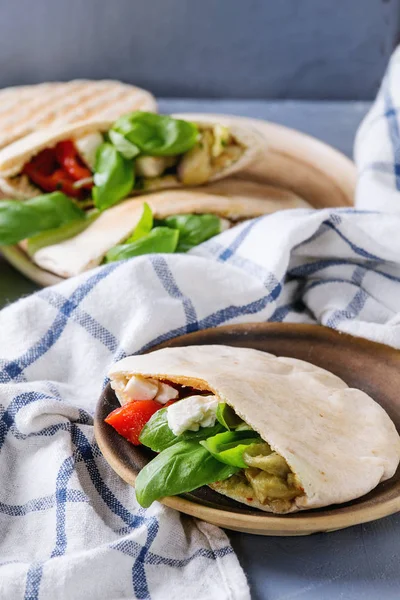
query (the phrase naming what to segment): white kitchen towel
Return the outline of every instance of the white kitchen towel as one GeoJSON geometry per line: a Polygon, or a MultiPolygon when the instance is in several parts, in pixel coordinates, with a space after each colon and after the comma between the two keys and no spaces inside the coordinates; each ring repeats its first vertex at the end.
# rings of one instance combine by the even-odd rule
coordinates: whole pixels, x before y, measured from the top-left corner
{"type": "Polygon", "coordinates": [[[356,198],[356,204],[359,208],[386,211],[400,211],[400,123],[399,119],[400,101],[400,45],[392,56],[375,102],[359,128],[356,138],[354,152],[359,174],[356,198]]]}
{"type": "MultiPolygon", "coordinates": [[[[400,215],[378,213],[371,200],[371,210],[344,209],[315,211],[304,209],[279,213],[241,224],[193,250],[190,255],[152,255],[106,266],[17,302],[0,312],[0,598],[15,600],[116,600],[124,598],[163,600],[247,600],[250,596],[246,580],[226,535],[216,527],[187,518],[157,503],[145,511],[136,504],[134,490],[123,483],[102,458],[93,436],[93,414],[109,365],[123,356],[143,350],[175,336],[203,328],[235,323],[265,321],[289,321],[317,323],[400,347],[400,215]]],[[[378,210],[384,193],[396,188],[392,177],[375,199],[378,210]]],[[[395,150],[384,158],[395,163],[395,150]]]]}

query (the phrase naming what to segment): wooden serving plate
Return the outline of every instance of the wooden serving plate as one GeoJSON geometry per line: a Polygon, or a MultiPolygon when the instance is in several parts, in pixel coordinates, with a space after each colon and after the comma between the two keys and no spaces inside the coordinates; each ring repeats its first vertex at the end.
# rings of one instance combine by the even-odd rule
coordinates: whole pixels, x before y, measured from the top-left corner
{"type": "MultiPolygon", "coordinates": [[[[359,388],[373,397],[389,414],[400,431],[400,352],[387,346],[337,332],[321,326],[297,324],[260,323],[219,327],[188,334],[171,340],[157,347],[216,344],[254,348],[278,355],[302,359],[329,370],[342,378],[349,386],[359,388]]],[[[305,535],[317,532],[327,532],[374,520],[400,511],[400,467],[393,478],[380,484],[368,494],[349,503],[280,516],[252,509],[215,492],[206,486],[179,497],[167,497],[162,500],[163,504],[185,513],[225,528],[255,534],[281,536],[305,535]]],[[[136,475],[153,456],[148,449],[133,446],[103,420],[119,404],[110,386],[107,386],[98,403],[95,418],[95,436],[102,453],[112,468],[129,484],[134,486],[136,475]]]]}
{"type": "MultiPolygon", "coordinates": [[[[226,118],[246,124],[258,130],[265,138],[265,150],[257,161],[240,173],[241,178],[271,185],[292,191],[316,208],[352,206],[356,180],[356,169],[354,163],[342,154],[328,145],[312,137],[289,128],[261,120],[223,115],[195,114],[184,113],[177,116],[187,119],[206,120],[211,118],[217,118],[222,121],[226,118]]],[[[40,285],[47,286],[63,281],[63,279],[35,265],[19,246],[2,247],[2,252],[6,260],[25,276],[40,285]]]]}

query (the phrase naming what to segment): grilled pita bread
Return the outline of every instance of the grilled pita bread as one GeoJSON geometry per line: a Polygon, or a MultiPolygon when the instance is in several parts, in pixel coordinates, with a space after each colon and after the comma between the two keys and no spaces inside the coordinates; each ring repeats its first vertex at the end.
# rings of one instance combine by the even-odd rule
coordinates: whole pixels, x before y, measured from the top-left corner
{"type": "MultiPolygon", "coordinates": [[[[103,212],[86,230],[74,237],[57,244],[42,248],[34,254],[33,261],[40,267],[65,278],[73,276],[99,265],[107,252],[116,245],[126,240],[135,228],[141,216],[143,208],[143,198],[134,198],[125,201],[103,212]]],[[[303,201],[295,196],[283,191],[279,201],[277,191],[272,199],[224,197],[196,191],[175,190],[146,195],[145,200],[151,208],[155,218],[160,219],[176,214],[189,213],[202,214],[211,213],[235,222],[264,215],[285,208],[303,207],[303,201]]]]}
{"type": "Polygon", "coordinates": [[[82,121],[93,120],[97,121],[106,120],[115,121],[120,115],[137,110],[155,112],[157,108],[155,98],[147,91],[132,85],[110,80],[93,81],[89,80],[76,80],[68,82],[56,82],[7,88],[0,91],[0,149],[38,129],[46,127],[59,127],[82,121]]]}
{"type": "Polygon", "coordinates": [[[238,481],[236,475],[224,481],[211,484],[213,489],[238,501],[268,512],[292,512],[350,501],[363,495],[394,475],[400,461],[400,439],[393,423],[383,408],[364,392],[348,387],[346,383],[332,373],[301,360],[276,356],[253,349],[212,345],[161,349],[144,355],[127,357],[114,365],[108,373],[113,387],[118,392],[133,374],[176,383],[215,394],[221,402],[225,402],[270,445],[273,450],[283,457],[301,484],[304,493],[294,498],[287,509],[283,510],[273,502],[258,502],[250,485],[238,481]]]}

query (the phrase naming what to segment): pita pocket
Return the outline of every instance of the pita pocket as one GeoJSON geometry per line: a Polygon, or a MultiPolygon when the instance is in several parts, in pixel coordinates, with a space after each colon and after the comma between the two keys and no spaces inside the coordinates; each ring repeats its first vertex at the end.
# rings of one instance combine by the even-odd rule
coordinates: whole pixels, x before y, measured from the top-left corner
{"type": "MultiPolygon", "coordinates": [[[[218,492],[245,504],[267,512],[288,513],[351,501],[365,494],[394,475],[400,461],[400,439],[393,423],[382,407],[364,392],[350,388],[337,376],[321,368],[297,359],[276,356],[253,349],[213,345],[161,349],[144,355],[128,357],[113,365],[109,373],[112,387],[128,414],[133,400],[146,393],[162,405],[169,398],[168,407],[155,413],[141,431],[139,441],[159,453],[140,472],[136,480],[136,495],[143,507],[162,497],[187,492],[207,483],[218,492]]],[[[118,424],[112,412],[106,420],[118,430],[118,424]]]]}
{"type": "MultiPolygon", "coordinates": [[[[169,148],[157,148],[157,129],[160,123],[150,124],[154,128],[151,135],[147,133],[148,123],[143,122],[142,138],[154,136],[153,140],[143,139],[146,148],[136,149],[139,154],[135,156],[135,146],[126,141],[119,130],[113,131],[121,120],[131,115],[126,115],[115,122],[107,119],[91,119],[62,127],[58,125],[42,129],[24,137],[0,150],[0,190],[14,199],[26,199],[42,193],[54,191],[56,183],[58,190],[82,200],[87,204],[90,200],[90,176],[95,176],[96,152],[103,142],[104,134],[110,133],[110,137],[115,141],[118,137],[117,150],[128,153],[135,171],[135,181],[129,195],[136,195],[166,189],[198,186],[227,177],[240,171],[256,159],[265,141],[260,134],[251,128],[234,122],[221,124],[215,121],[184,122],[191,124],[186,126],[189,143],[169,148]],[[88,171],[82,181],[71,180],[70,171],[62,178],[63,164],[59,165],[61,144],[72,141],[78,162],[86,166],[88,171]],[[56,182],[50,177],[55,171],[58,178],[56,182]]],[[[142,113],[135,119],[158,121],[162,124],[166,116],[142,113]]],[[[166,133],[166,144],[168,144],[168,133],[166,133]]]]}
{"type": "MultiPolygon", "coordinates": [[[[112,248],[128,239],[141,219],[144,202],[143,198],[131,198],[105,211],[83,231],[75,236],[55,244],[45,246],[33,254],[32,260],[43,269],[65,278],[76,275],[99,265],[108,251],[112,248]]],[[[261,216],[282,208],[292,208],[300,201],[295,197],[288,197],[287,192],[282,192],[281,203],[277,199],[276,195],[271,202],[267,199],[226,197],[199,191],[170,190],[147,195],[145,199],[152,212],[155,219],[161,219],[180,214],[213,214],[223,219],[223,228],[228,227],[240,221],[261,216]]]]}

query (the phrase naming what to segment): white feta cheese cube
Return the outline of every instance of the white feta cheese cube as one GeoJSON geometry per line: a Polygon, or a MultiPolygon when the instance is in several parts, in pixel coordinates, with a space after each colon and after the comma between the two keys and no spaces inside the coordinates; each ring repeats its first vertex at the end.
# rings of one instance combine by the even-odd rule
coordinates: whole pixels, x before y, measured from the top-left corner
{"type": "Polygon", "coordinates": [[[94,132],[81,137],[75,140],[75,145],[81,157],[86,164],[94,171],[96,159],[96,153],[99,146],[103,143],[103,139],[102,135],[98,132],[94,132]]]}
{"type": "Polygon", "coordinates": [[[124,389],[124,394],[132,400],[142,401],[145,400],[152,400],[156,397],[158,390],[158,382],[151,379],[147,379],[143,377],[134,375],[129,380],[124,389]]]}
{"type": "Polygon", "coordinates": [[[216,420],[216,415],[218,404],[218,399],[213,395],[204,396],[197,395],[190,396],[173,404],[167,408],[167,419],[169,427],[176,436],[180,435],[185,431],[198,431],[200,427],[209,427],[214,425],[216,420]]]}
{"type": "Polygon", "coordinates": [[[170,400],[178,398],[179,394],[178,390],[171,386],[165,383],[159,382],[159,386],[157,395],[156,395],[155,399],[162,404],[166,403],[170,400]]]}

